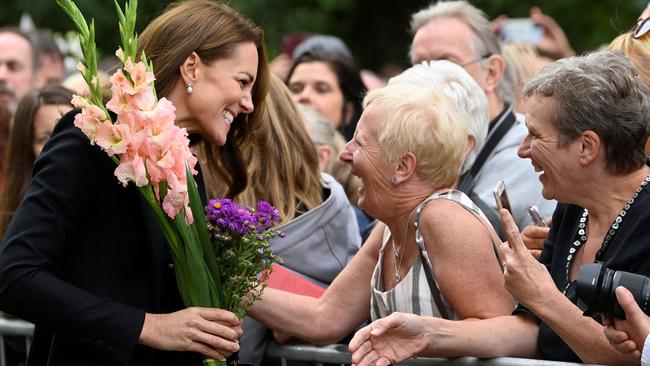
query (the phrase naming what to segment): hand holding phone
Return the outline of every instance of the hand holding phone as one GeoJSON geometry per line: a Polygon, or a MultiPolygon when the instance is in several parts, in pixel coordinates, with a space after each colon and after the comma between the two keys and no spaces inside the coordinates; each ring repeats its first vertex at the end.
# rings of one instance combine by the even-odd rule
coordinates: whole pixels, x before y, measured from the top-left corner
{"type": "Polygon", "coordinates": [[[493,192],[496,204],[498,210],[504,208],[509,211],[512,216],[512,212],[504,181],[500,180],[497,184],[493,192]]]}
{"type": "Polygon", "coordinates": [[[544,227],[548,227],[548,225],[546,221],[542,215],[541,214],[537,206],[533,205],[532,206],[528,206],[527,211],[536,226],[544,227]]]}
{"type": "Polygon", "coordinates": [[[505,42],[521,42],[535,44],[540,41],[545,32],[542,27],[536,24],[529,18],[512,18],[505,20],[499,32],[501,39],[505,42]]]}

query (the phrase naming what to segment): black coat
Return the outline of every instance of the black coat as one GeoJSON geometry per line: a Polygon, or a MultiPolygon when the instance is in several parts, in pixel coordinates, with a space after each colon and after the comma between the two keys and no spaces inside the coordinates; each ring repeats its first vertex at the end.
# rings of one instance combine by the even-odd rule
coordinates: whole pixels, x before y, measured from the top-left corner
{"type": "Polygon", "coordinates": [[[175,276],[166,242],[150,209],[133,184],[123,187],[114,175],[115,165],[105,152],[89,143],[88,138],[72,123],[77,110],[63,116],[34,166],[33,179],[7,231],[0,257],[0,309],[37,325],[27,365],[181,365],[200,364],[200,359],[196,354],[159,351],[137,344],[146,312],[167,313],[183,308],[176,286],[175,276]]]}

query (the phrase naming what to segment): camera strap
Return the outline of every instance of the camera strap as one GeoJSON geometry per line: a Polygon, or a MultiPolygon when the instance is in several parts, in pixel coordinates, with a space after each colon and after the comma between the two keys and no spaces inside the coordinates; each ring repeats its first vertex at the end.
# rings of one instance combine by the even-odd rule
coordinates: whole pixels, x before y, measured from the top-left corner
{"type": "Polygon", "coordinates": [[[468,171],[461,176],[458,189],[468,195],[469,197],[476,183],[475,177],[476,177],[487,160],[498,144],[514,124],[516,121],[516,117],[510,105],[506,104],[506,106],[502,112],[497,118],[495,124],[495,130],[489,134],[486,142],[469,171],[468,171]]]}

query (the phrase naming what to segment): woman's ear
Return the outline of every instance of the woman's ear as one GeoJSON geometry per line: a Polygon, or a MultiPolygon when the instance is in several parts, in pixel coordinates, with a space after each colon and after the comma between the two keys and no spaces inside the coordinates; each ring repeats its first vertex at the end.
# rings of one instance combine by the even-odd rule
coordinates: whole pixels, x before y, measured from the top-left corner
{"type": "Polygon", "coordinates": [[[600,154],[601,146],[601,142],[599,137],[594,131],[588,130],[582,133],[579,138],[580,143],[579,146],[579,163],[582,165],[587,165],[594,161],[600,154]]]}
{"type": "Polygon", "coordinates": [[[409,152],[403,156],[399,161],[396,167],[395,174],[394,173],[395,179],[394,184],[404,181],[411,177],[415,172],[416,167],[417,163],[417,159],[412,152],[409,152]]]}
{"type": "Polygon", "coordinates": [[[467,146],[465,150],[465,158],[469,154],[475,145],[475,140],[474,136],[470,135],[468,135],[467,146]]]}
{"type": "Polygon", "coordinates": [[[180,70],[181,77],[185,85],[189,85],[193,84],[197,77],[197,74],[200,62],[200,58],[196,52],[192,52],[182,64],[181,63],[180,70]]]}

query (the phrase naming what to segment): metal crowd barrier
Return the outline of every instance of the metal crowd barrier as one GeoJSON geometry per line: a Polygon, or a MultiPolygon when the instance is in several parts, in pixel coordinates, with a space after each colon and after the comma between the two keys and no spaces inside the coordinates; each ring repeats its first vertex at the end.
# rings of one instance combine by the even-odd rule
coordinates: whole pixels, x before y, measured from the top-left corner
{"type": "Polygon", "coordinates": [[[31,341],[34,329],[34,325],[28,322],[21,320],[13,320],[0,318],[0,366],[7,366],[5,337],[8,336],[24,337],[26,351],[28,352],[31,345],[31,341]]]}
{"type": "MultiPolygon", "coordinates": [[[[281,345],[275,342],[271,342],[266,349],[265,359],[279,359],[282,366],[288,366],[290,361],[307,361],[317,366],[322,366],[325,364],[331,364],[345,366],[351,364],[351,355],[347,350],[347,345],[337,344],[321,347],[304,344],[297,344],[281,345]]],[[[460,357],[452,359],[430,358],[417,358],[404,361],[395,365],[404,366],[492,366],[585,366],[585,364],[549,361],[532,359],[502,357],[498,358],[482,359],[471,357],[460,357]]]]}
{"type": "MultiPolygon", "coordinates": [[[[347,350],[347,345],[335,344],[321,347],[305,344],[295,344],[281,345],[272,341],[267,348],[265,358],[270,359],[279,359],[282,366],[288,366],[289,361],[296,361],[309,362],[317,366],[322,366],[326,364],[332,364],[344,366],[351,364],[351,355],[347,350]]],[[[405,366],[498,366],[586,366],[581,364],[530,359],[504,357],[488,359],[480,359],[472,357],[460,357],[452,359],[428,358],[417,358],[404,361],[396,365],[405,366]]],[[[0,318],[0,366],[6,366],[5,336],[11,336],[24,337],[26,350],[29,351],[34,325],[25,321],[4,319],[0,318]]]]}

